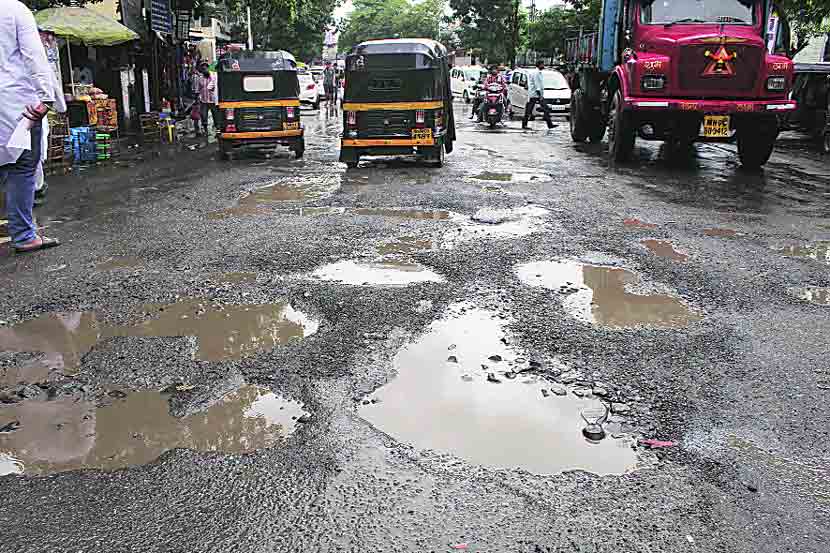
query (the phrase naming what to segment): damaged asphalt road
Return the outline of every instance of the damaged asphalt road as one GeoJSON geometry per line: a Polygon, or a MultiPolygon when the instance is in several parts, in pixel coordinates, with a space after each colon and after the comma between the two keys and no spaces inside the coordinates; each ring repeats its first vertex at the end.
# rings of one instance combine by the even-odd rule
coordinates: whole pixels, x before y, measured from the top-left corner
{"type": "Polygon", "coordinates": [[[161,154],[51,182],[49,202],[38,218],[65,245],[49,252],[0,258],[0,475],[0,552],[63,551],[274,551],[684,552],[820,552],[830,540],[828,297],[830,165],[795,137],[786,134],[763,175],[744,174],[729,146],[698,145],[687,163],[670,164],[656,145],[640,143],[638,164],[609,168],[599,146],[571,144],[565,120],[553,131],[521,132],[517,121],[493,133],[467,122],[459,104],[459,143],[441,171],[398,159],[370,160],[351,172],[336,162],[338,122],[309,112],[306,158],[298,162],[284,152],[273,158],[217,162],[213,148],[161,154]],[[608,406],[605,439],[592,444],[581,434],[583,409],[608,406]]]}

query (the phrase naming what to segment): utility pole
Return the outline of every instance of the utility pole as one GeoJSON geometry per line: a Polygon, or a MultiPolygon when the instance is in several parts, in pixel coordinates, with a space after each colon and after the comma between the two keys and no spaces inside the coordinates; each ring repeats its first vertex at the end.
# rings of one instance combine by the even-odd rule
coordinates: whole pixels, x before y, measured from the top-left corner
{"type": "Polygon", "coordinates": [[[248,50],[251,51],[254,49],[253,36],[251,25],[251,11],[250,4],[247,8],[247,20],[248,42],[248,50]]]}

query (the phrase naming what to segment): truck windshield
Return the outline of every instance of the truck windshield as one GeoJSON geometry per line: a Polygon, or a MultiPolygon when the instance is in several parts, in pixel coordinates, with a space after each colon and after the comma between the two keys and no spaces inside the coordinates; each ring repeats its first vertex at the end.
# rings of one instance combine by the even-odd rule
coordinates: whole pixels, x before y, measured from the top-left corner
{"type": "Polygon", "coordinates": [[[642,0],[641,21],[646,24],[685,24],[708,23],[746,24],[755,23],[754,8],[755,0],[642,0]]]}

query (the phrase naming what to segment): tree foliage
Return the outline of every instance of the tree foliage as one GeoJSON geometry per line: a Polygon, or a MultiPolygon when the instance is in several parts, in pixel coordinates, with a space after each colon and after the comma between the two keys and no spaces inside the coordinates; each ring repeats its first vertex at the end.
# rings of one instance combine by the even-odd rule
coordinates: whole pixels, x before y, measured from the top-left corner
{"type": "Polygon", "coordinates": [[[450,0],[450,4],[461,25],[458,34],[462,44],[466,47],[472,49],[491,62],[505,62],[513,64],[526,36],[527,16],[520,0],[450,0]]]}
{"type": "Polygon", "coordinates": [[[55,7],[68,6],[72,5],[77,6],[85,6],[89,4],[100,2],[102,0],[21,0],[21,2],[34,11],[55,7]]]}
{"type": "Polygon", "coordinates": [[[830,31],[827,21],[830,16],[830,0],[781,0],[777,2],[779,9],[791,25],[792,45],[792,50],[794,54],[804,49],[810,42],[814,38],[830,31]]]}
{"type": "Polygon", "coordinates": [[[341,51],[347,51],[357,44],[366,40],[388,38],[430,38],[438,41],[445,4],[444,0],[426,0],[416,3],[410,0],[355,0],[353,12],[342,22],[338,44],[341,51]]]}
{"type": "Polygon", "coordinates": [[[535,51],[547,56],[555,56],[563,50],[566,39],[577,35],[580,29],[588,31],[596,30],[598,25],[601,7],[601,0],[581,1],[571,7],[555,6],[540,14],[536,21],[531,23],[528,31],[530,48],[535,51]]]}

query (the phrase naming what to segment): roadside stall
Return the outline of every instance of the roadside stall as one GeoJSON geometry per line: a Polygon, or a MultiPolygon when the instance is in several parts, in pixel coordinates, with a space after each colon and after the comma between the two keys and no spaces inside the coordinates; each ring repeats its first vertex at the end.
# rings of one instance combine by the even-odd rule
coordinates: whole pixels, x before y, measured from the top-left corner
{"type": "Polygon", "coordinates": [[[66,147],[71,152],[74,163],[95,163],[111,159],[114,138],[117,142],[119,131],[119,114],[117,101],[112,97],[117,91],[106,91],[96,86],[91,75],[80,70],[76,76],[72,60],[72,44],[90,47],[114,47],[140,38],[135,32],[115,21],[89,9],[77,7],[59,7],[39,11],[34,15],[41,32],[50,33],[66,42],[68,83],[63,79],[64,94],[67,105],[67,122],[69,130],[66,147]]]}

